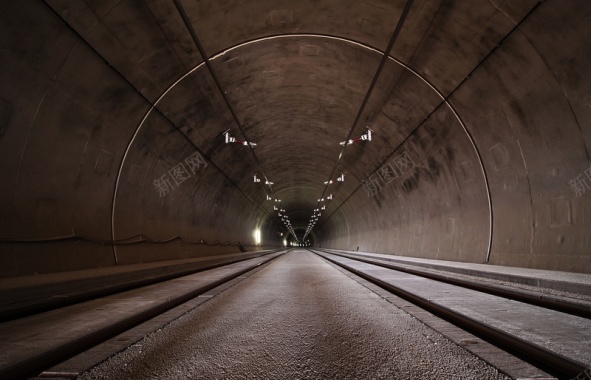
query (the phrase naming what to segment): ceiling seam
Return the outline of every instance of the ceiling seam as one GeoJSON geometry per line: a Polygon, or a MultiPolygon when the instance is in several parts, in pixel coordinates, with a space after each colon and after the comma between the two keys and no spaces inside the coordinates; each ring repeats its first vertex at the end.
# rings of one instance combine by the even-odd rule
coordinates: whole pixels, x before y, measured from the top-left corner
{"type": "MultiPolygon", "coordinates": [[[[201,55],[210,74],[215,83],[217,88],[234,120],[234,121],[245,141],[245,144],[249,150],[266,184],[270,189],[274,199],[279,200],[272,186],[272,182],[269,180],[264,171],[262,165],[255,152],[253,146],[250,145],[250,141],[242,126],[241,122],[226,94],[216,72],[211,63],[210,58],[203,47],[193,26],[180,0],[174,0],[174,3],[189,33],[201,55]]],[[[287,228],[297,241],[299,240],[293,231],[293,229],[286,225],[287,228]]]]}
{"type": "Polygon", "coordinates": [[[143,0],[144,4],[148,10],[153,20],[158,27],[161,33],[167,41],[170,46],[170,50],[172,51],[179,62],[185,69],[187,71],[191,70],[190,69],[183,61],[176,50],[173,46],[173,44],[167,33],[163,30],[162,25],[159,23],[154,11],[147,2],[146,0],[143,0]]]}
{"type": "MultiPolygon", "coordinates": [[[[407,0],[407,1],[394,30],[388,44],[386,49],[378,66],[375,74],[364,98],[354,121],[345,140],[345,144],[341,150],[326,184],[320,197],[321,200],[326,193],[336,172],[342,158],[348,145],[348,142],[351,138],[353,132],[357,126],[371,95],[381,73],[389,57],[390,53],[407,17],[413,2],[413,0],[407,0]]],[[[318,209],[320,204],[320,200],[317,203],[316,209],[318,209]]],[[[306,238],[308,232],[305,233],[304,238],[306,238]]]]}

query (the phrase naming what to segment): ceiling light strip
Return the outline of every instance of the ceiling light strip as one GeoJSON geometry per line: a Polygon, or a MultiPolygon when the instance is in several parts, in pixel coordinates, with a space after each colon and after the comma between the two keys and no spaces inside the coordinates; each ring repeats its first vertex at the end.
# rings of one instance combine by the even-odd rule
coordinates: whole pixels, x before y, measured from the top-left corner
{"type": "MultiPolygon", "coordinates": [[[[224,91],[218,76],[211,63],[209,58],[206,53],[188,16],[180,0],[174,0],[175,5],[182,19],[194,42],[201,55],[210,74],[215,83],[217,88],[242,135],[245,141],[250,141],[242,127],[240,120],[224,91]]],[[[266,175],[258,158],[255,153],[252,145],[246,144],[254,160],[266,183],[270,183],[270,182],[266,175]]],[[[269,187],[275,199],[278,198],[270,184],[269,187]]]]}
{"type": "MultiPolygon", "coordinates": [[[[383,69],[390,55],[391,51],[398,36],[407,17],[413,2],[412,0],[407,0],[407,1],[386,49],[383,54],[382,58],[371,83],[354,121],[349,131],[345,141],[349,141],[363,113],[383,69]]],[[[328,184],[325,186],[320,198],[323,198],[331,181],[335,174],[346,149],[349,144],[344,144],[344,145],[336,161],[328,180],[328,184]]],[[[308,234],[304,235],[304,240],[308,234]]]]}

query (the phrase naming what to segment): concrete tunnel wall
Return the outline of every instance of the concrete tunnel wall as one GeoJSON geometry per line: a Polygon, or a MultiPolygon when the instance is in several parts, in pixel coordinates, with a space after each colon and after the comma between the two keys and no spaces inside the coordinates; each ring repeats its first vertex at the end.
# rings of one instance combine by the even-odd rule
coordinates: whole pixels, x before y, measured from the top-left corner
{"type": "Polygon", "coordinates": [[[0,190],[0,277],[175,259],[281,246],[288,233],[267,195],[280,200],[295,229],[304,231],[315,207],[327,205],[311,236],[322,247],[432,258],[590,273],[591,176],[588,147],[591,143],[591,77],[590,70],[591,4],[587,1],[430,1],[414,2],[351,136],[358,136],[371,126],[374,140],[343,147],[339,145],[348,135],[405,5],[405,1],[185,1],[180,2],[222,87],[220,92],[173,0],[49,1],[5,2],[0,5],[0,173],[3,181],[0,190]],[[247,147],[224,143],[223,132],[229,129],[237,139],[255,141],[254,156],[247,147]],[[109,241],[143,237],[146,243],[112,246],[109,241]],[[323,186],[332,173],[345,174],[345,181],[323,186]],[[275,183],[271,187],[253,182],[254,173],[275,183]],[[261,229],[262,245],[254,245],[253,230],[261,229]],[[332,202],[318,203],[318,198],[332,193],[332,202]],[[69,238],[75,234],[95,241],[69,238]]]}

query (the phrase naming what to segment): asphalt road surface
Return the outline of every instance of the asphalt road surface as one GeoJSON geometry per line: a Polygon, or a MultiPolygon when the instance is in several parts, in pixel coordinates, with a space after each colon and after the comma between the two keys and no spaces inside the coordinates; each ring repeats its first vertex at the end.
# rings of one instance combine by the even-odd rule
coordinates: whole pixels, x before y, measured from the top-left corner
{"type": "Polygon", "coordinates": [[[492,367],[423,324],[339,271],[319,257],[302,249],[289,253],[155,333],[149,336],[80,377],[84,379],[364,379],[502,379],[506,378],[492,367]]]}

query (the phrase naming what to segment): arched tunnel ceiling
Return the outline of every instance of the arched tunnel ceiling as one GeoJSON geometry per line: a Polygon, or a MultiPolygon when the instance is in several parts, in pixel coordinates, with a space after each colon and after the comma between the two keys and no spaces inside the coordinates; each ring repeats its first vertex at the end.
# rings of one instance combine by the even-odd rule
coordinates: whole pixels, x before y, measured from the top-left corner
{"type": "Polygon", "coordinates": [[[261,227],[266,240],[280,242],[288,231],[277,211],[287,215],[294,228],[304,232],[315,209],[324,206],[313,236],[325,246],[479,262],[541,267],[589,272],[589,202],[568,183],[588,170],[591,133],[589,122],[589,3],[581,1],[401,1],[144,0],[91,1],[45,0],[26,6],[11,2],[2,5],[3,105],[3,146],[3,174],[10,186],[3,187],[2,201],[14,222],[3,221],[2,232],[9,240],[62,236],[74,229],[102,240],[117,240],[140,234],[156,240],[179,236],[192,240],[246,241],[254,227],[261,227]],[[343,147],[339,142],[363,135],[371,127],[373,139],[343,147]],[[254,142],[256,147],[224,143],[226,130],[238,140],[254,142]],[[393,47],[380,66],[390,41],[393,47]],[[335,181],[342,172],[345,182],[335,181]]]}

